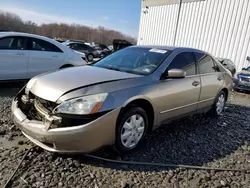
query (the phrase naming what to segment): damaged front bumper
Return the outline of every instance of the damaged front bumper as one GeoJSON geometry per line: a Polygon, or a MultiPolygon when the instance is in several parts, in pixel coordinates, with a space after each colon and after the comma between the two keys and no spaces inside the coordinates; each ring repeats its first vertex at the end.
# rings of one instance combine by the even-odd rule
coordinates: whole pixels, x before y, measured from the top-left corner
{"type": "MultiPolygon", "coordinates": [[[[93,151],[101,147],[106,145],[110,145],[114,144],[115,140],[115,130],[116,120],[120,111],[119,108],[111,111],[103,115],[92,121],[85,124],[75,126],[59,127],[57,125],[53,125],[53,121],[54,122],[60,123],[62,120],[56,116],[51,116],[43,117],[44,121],[40,121],[29,117],[20,109],[18,105],[21,99],[17,97],[13,101],[11,107],[15,124],[17,125],[25,136],[34,143],[42,148],[51,152],[66,153],[74,153],[79,152],[88,153],[93,151]]],[[[44,112],[41,108],[40,114],[44,114],[46,116],[46,111],[44,112]]],[[[35,106],[39,104],[34,103],[35,106]]],[[[36,109],[40,109],[37,106],[36,109]]]]}

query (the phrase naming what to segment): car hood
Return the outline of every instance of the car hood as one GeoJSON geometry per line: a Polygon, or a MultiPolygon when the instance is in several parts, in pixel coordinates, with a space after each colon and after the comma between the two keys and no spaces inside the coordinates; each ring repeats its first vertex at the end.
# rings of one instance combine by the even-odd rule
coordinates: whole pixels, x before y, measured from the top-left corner
{"type": "Polygon", "coordinates": [[[26,92],[30,91],[35,95],[39,97],[49,101],[56,102],[58,98],[64,94],[69,92],[73,90],[88,86],[109,82],[120,80],[142,77],[141,75],[138,75],[122,72],[101,68],[89,66],[82,66],[78,67],[68,68],[62,70],[37,76],[31,79],[28,83],[26,87],[26,92]]]}

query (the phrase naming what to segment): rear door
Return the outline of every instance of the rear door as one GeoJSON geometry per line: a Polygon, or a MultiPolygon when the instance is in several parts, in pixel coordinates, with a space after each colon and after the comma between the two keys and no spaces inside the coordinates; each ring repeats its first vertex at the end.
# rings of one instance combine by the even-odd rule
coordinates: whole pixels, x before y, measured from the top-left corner
{"type": "Polygon", "coordinates": [[[29,38],[28,44],[28,48],[30,53],[30,57],[28,65],[28,77],[32,77],[37,75],[48,71],[52,71],[58,69],[61,64],[64,60],[66,55],[64,54],[62,50],[53,44],[48,42],[47,41],[35,38],[29,38]]]}
{"type": "Polygon", "coordinates": [[[223,75],[219,70],[216,63],[215,62],[212,57],[204,53],[196,53],[198,64],[199,73],[201,78],[201,84],[202,86],[199,101],[198,109],[201,109],[207,107],[212,106],[216,97],[220,90],[223,84],[223,75]]]}
{"type": "Polygon", "coordinates": [[[23,37],[5,37],[0,39],[0,80],[24,79],[28,78],[27,77],[27,69],[29,56],[29,52],[26,50],[27,44],[27,38],[23,37]]]}
{"type": "Polygon", "coordinates": [[[87,45],[83,44],[76,43],[72,43],[69,45],[71,49],[84,53],[87,55],[89,53],[89,49],[87,45]]]}
{"type": "Polygon", "coordinates": [[[78,44],[78,46],[81,52],[85,53],[86,54],[90,53],[92,51],[90,47],[88,45],[82,44],[78,44]]]}

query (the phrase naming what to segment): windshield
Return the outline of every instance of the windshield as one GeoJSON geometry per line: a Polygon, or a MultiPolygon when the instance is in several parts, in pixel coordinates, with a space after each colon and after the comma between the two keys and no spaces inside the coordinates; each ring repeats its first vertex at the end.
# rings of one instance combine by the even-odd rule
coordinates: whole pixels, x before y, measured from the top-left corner
{"type": "Polygon", "coordinates": [[[160,49],[144,48],[135,47],[131,48],[126,48],[116,52],[102,59],[93,65],[93,66],[105,68],[119,71],[126,72],[143,75],[146,75],[151,73],[159,67],[159,66],[172,51],[164,50],[160,49]]]}

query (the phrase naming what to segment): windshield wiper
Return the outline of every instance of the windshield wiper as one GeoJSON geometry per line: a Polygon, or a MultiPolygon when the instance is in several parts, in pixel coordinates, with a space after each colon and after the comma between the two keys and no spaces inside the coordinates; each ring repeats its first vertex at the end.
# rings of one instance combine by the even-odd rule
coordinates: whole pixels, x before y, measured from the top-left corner
{"type": "Polygon", "coordinates": [[[120,71],[121,71],[121,69],[110,66],[106,67],[104,67],[111,70],[120,71]]]}

